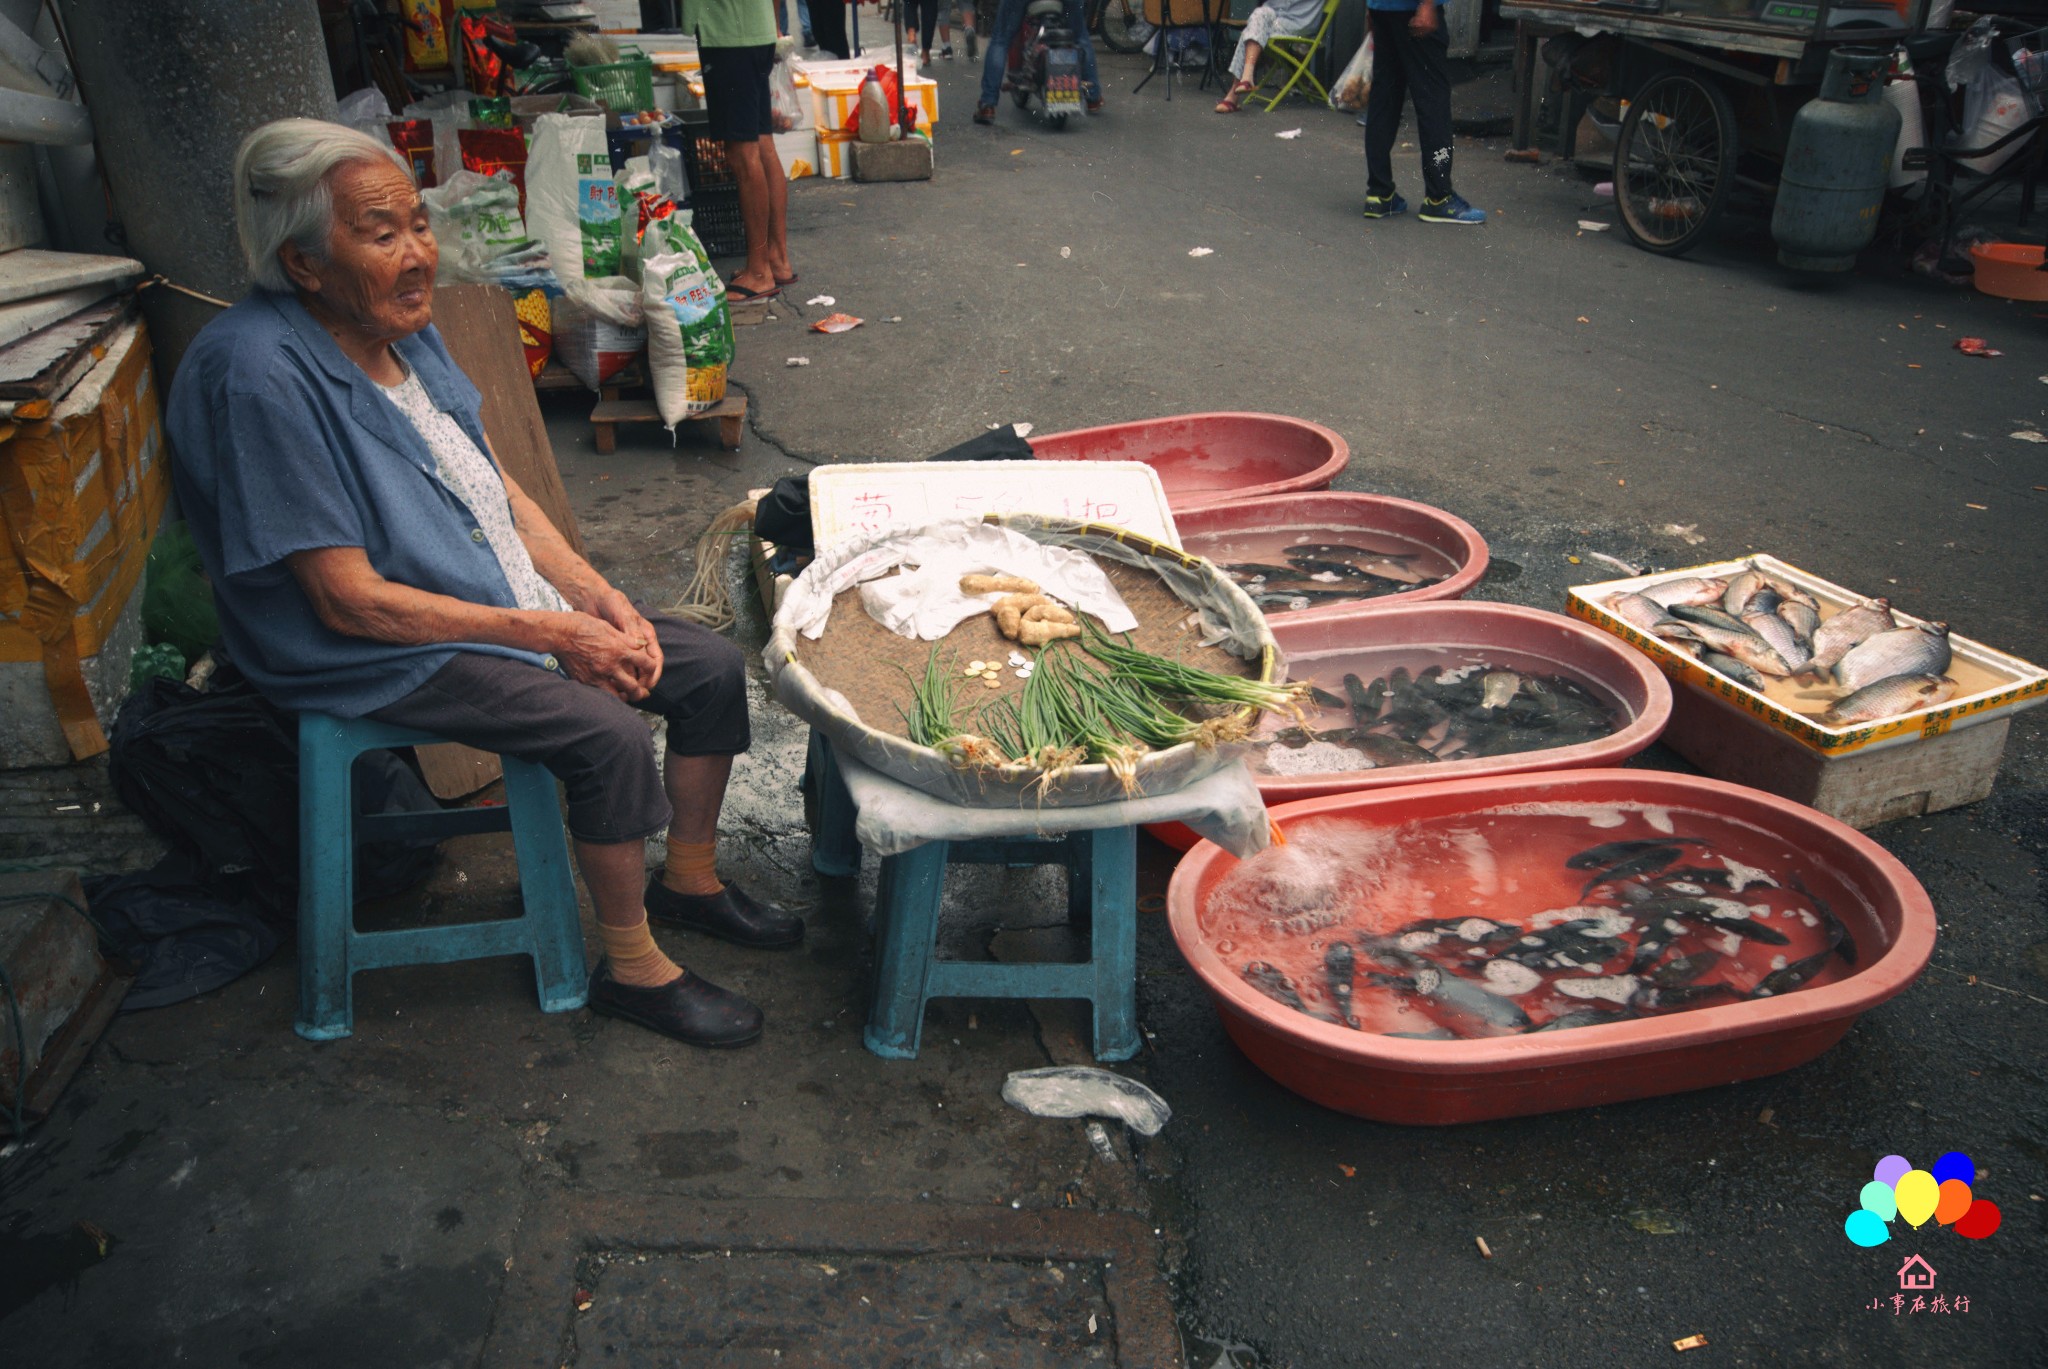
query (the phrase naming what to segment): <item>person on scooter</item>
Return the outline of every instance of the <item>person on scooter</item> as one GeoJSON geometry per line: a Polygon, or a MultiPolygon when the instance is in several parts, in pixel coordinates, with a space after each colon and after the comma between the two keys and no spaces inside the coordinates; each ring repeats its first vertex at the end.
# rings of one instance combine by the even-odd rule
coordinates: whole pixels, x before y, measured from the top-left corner
{"type": "MultiPolygon", "coordinates": [[[[1001,0],[987,38],[987,46],[980,95],[972,121],[984,125],[993,125],[996,105],[1003,88],[1006,72],[1015,72],[1022,60],[1019,38],[1027,0],[1001,0]]],[[[1081,0],[1065,0],[1066,25],[1076,36],[1088,115],[1101,114],[1104,104],[1093,46],[1089,36],[1081,0]]]]}

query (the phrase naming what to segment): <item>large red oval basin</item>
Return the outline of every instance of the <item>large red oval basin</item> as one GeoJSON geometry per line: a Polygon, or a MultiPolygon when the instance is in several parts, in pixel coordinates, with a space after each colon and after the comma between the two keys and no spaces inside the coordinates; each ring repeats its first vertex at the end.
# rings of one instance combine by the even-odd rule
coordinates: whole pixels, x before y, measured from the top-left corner
{"type": "MultiPolygon", "coordinates": [[[[1568,675],[1601,694],[1624,722],[1614,733],[1579,744],[1443,762],[1291,776],[1267,773],[1254,756],[1251,773],[1269,806],[1329,795],[1466,778],[1619,765],[1654,742],[1670,720],[1673,694],[1667,678],[1649,659],[1608,634],[1560,614],[1516,605],[1465,601],[1350,605],[1338,612],[1281,614],[1268,620],[1293,680],[1309,680],[1341,698],[1344,673],[1355,672],[1368,680],[1400,664],[1413,672],[1431,663],[1448,666],[1476,661],[1531,673],[1568,675]]],[[[1183,851],[1199,840],[1191,829],[1177,823],[1148,825],[1147,831],[1183,851]]]]}
{"type": "MultiPolygon", "coordinates": [[[[1204,926],[1212,894],[1239,862],[1211,842],[1198,845],[1176,870],[1167,893],[1171,928],[1179,948],[1210,993],[1232,1038],[1253,1062],[1287,1088],[1338,1111],[1397,1124],[1449,1124],[1601,1105],[1761,1077],[1808,1062],[1838,1040],[1860,1015],[1904,990],[1928,962],[1935,939],[1935,913],[1925,891],[1899,861],[1856,830],[1790,800],[1705,778],[1638,770],[1594,770],[1433,783],[1284,804],[1272,817],[1298,844],[1340,836],[1448,830],[1483,833],[1500,857],[1501,888],[1512,888],[1517,823],[1535,840],[1537,825],[1584,820],[1589,843],[1642,822],[1747,859],[1795,863],[1802,894],[1825,902],[1852,937],[1856,960],[1835,979],[1772,996],[1565,1030],[1469,1039],[1418,1039],[1369,1033],[1306,1015],[1260,992],[1243,978],[1245,950],[1231,943],[1232,960],[1219,954],[1204,926]]],[[[1487,905],[1459,871],[1449,871],[1430,902],[1433,916],[1487,905]]]]}
{"type": "Polygon", "coordinates": [[[1273,414],[1220,412],[1179,415],[1036,436],[1028,440],[1038,460],[1142,461],[1157,470],[1173,514],[1209,503],[1327,488],[1349,461],[1349,445],[1333,430],[1302,419],[1273,414]]]}
{"type": "Polygon", "coordinates": [[[1172,511],[1184,550],[1223,564],[1272,561],[1282,541],[1316,540],[1353,543],[1377,551],[1419,553],[1426,563],[1416,568],[1445,576],[1435,582],[1364,598],[1293,609],[1266,608],[1266,615],[1273,624],[1304,617],[1348,614],[1360,604],[1459,599],[1483,578],[1490,560],[1486,542],[1473,527],[1448,512],[1423,503],[1370,493],[1318,490],[1172,511]]]}

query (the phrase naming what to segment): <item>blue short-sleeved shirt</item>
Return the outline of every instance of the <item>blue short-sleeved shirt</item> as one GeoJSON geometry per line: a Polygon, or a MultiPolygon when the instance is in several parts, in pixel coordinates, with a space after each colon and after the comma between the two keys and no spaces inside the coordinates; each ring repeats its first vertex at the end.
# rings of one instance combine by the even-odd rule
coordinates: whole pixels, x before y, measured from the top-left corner
{"type": "MultiPolygon", "coordinates": [[[[186,351],[169,394],[166,418],[175,488],[213,586],[225,644],[236,665],[279,707],[361,717],[408,694],[460,650],[499,654],[550,666],[555,663],[534,653],[486,644],[406,645],[345,636],[323,625],[285,560],[296,551],[361,546],[374,569],[393,582],[479,604],[515,609],[518,603],[488,540],[465,505],[441,483],[424,438],[294,298],[259,289],[204,327],[186,351]]],[[[432,326],[394,345],[436,404],[484,448],[479,393],[452,361],[432,326]]]]}

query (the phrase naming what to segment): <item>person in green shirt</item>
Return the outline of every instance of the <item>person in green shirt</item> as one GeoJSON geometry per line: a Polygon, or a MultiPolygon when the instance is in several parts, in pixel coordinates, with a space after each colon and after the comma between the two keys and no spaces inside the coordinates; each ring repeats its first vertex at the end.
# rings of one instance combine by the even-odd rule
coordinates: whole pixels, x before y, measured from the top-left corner
{"type": "Polygon", "coordinates": [[[698,36],[710,135],[723,143],[737,185],[746,243],[746,264],[726,280],[729,299],[768,298],[798,279],[789,261],[786,238],[787,180],[773,141],[774,127],[769,85],[778,35],[772,0],[686,0],[683,23],[698,36]]]}

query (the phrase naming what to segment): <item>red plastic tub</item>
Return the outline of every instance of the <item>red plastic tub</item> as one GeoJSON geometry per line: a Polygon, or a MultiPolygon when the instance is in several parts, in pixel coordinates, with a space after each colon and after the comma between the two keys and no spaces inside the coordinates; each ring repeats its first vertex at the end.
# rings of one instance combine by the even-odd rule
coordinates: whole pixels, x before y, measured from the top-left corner
{"type": "Polygon", "coordinates": [[[1460,598],[1483,578],[1489,562],[1488,546],[1476,530],[1456,516],[1426,504],[1375,494],[1320,490],[1173,510],[1184,550],[1220,563],[1270,559],[1257,549],[1278,534],[1310,530],[1342,540],[1353,539],[1375,550],[1421,550],[1449,563],[1452,573],[1438,582],[1375,597],[1292,610],[1269,609],[1266,616],[1275,624],[1302,618],[1351,614],[1358,606],[1460,598]]]}
{"type": "Polygon", "coordinates": [[[1208,503],[1327,488],[1349,460],[1349,446],[1335,431],[1305,420],[1273,414],[1220,412],[1180,415],[1037,436],[1029,440],[1037,459],[1142,461],[1156,468],[1174,515],[1208,503]]]}
{"type": "MultiPolygon", "coordinates": [[[[1681,836],[1705,837],[1726,851],[1792,853],[1809,894],[1825,901],[1853,936],[1858,958],[1841,978],[1776,996],[1575,1029],[1467,1040],[1425,1040],[1370,1034],[1309,1017],[1258,992],[1213,948],[1204,930],[1204,908],[1220,879],[1238,862],[1204,841],[1179,865],[1168,890],[1169,919],[1179,948],[1211,993],[1231,1037],[1254,1063],[1284,1086],[1329,1108],[1386,1122],[1439,1125],[1581,1108],[1766,1076],[1808,1062],[1843,1036],[1858,1016],[1904,990],[1924,968],[1935,940],[1935,915],[1927,894],[1901,863],[1859,832],[1790,800],[1705,778],[1646,771],[1596,770],[1444,782],[1283,805],[1273,815],[1282,828],[1305,838],[1308,823],[1328,821],[1365,831],[1411,824],[1490,833],[1493,850],[1513,853],[1514,825],[1586,817],[1589,845],[1613,827],[1600,814],[1656,813],[1681,836]],[[1507,811],[1520,805],[1545,805],[1541,817],[1507,811]]],[[[1456,871],[1446,874],[1426,916],[1448,916],[1498,900],[1456,871]]]]}
{"type": "MultiPolygon", "coordinates": [[[[1376,607],[1369,603],[1346,606],[1338,613],[1288,613],[1268,620],[1294,680],[1308,679],[1341,696],[1343,674],[1354,670],[1367,680],[1399,664],[1415,670],[1428,664],[1478,660],[1546,674],[1565,673],[1601,692],[1627,721],[1616,733],[1582,744],[1439,763],[1288,777],[1252,772],[1268,806],[1328,795],[1465,778],[1618,765],[1655,741],[1669,721],[1673,703],[1670,683],[1652,661],[1610,635],[1560,614],[1514,605],[1472,602],[1395,602],[1376,607]]],[[[1191,829],[1177,823],[1149,825],[1147,831],[1180,850],[1190,850],[1199,839],[1191,829]]]]}

